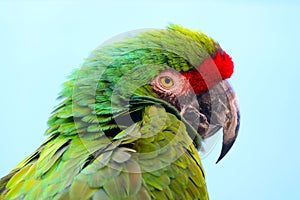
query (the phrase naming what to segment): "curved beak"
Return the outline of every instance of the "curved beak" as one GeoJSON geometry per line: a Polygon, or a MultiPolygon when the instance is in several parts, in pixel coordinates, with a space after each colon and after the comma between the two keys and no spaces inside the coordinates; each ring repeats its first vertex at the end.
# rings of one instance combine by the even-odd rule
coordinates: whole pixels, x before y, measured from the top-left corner
{"type": "Polygon", "coordinates": [[[221,153],[216,163],[218,163],[229,151],[233,145],[237,137],[239,129],[240,123],[240,113],[239,108],[237,103],[237,99],[235,94],[229,83],[227,81],[223,81],[222,84],[223,88],[225,89],[225,93],[227,97],[227,101],[223,102],[225,106],[224,119],[222,124],[223,130],[223,141],[221,153]]]}
{"type": "Polygon", "coordinates": [[[225,79],[209,90],[198,95],[196,100],[195,98],[189,105],[184,106],[181,110],[181,114],[197,131],[201,135],[202,139],[208,138],[217,133],[217,131],[223,128],[223,140],[221,153],[216,163],[218,163],[229,151],[233,145],[237,137],[239,129],[240,119],[240,114],[235,94],[229,83],[225,79]]]}

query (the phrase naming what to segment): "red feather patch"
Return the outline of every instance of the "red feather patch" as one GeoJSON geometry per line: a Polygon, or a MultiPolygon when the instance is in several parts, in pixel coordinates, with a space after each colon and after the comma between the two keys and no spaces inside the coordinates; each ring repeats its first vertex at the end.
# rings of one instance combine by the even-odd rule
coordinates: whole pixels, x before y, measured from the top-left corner
{"type": "Polygon", "coordinates": [[[231,57],[225,52],[223,50],[222,52],[218,51],[215,56],[215,57],[212,58],[210,57],[204,60],[203,63],[196,68],[185,72],[181,72],[181,73],[189,82],[195,93],[198,94],[209,89],[222,80],[229,78],[230,78],[233,73],[234,68],[234,64],[231,57]]]}

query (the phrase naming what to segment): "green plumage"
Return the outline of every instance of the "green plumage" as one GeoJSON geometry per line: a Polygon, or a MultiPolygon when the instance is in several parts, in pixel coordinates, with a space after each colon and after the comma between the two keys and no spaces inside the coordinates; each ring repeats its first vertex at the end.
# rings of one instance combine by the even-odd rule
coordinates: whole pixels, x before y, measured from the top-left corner
{"type": "Polygon", "coordinates": [[[148,83],[161,71],[170,67],[180,71],[186,71],[194,68],[202,63],[204,59],[215,52],[218,44],[201,32],[192,31],[176,25],[171,25],[168,29],[148,31],[122,41],[96,49],[80,68],[71,75],[69,81],[65,82],[60,96],[61,102],[56,108],[48,121],[49,127],[46,133],[49,137],[34,153],[19,164],[5,177],[0,180],[0,199],[134,199],[208,199],[203,169],[198,154],[194,138],[199,136],[191,126],[183,119],[172,105],[159,99],[148,83]]]}

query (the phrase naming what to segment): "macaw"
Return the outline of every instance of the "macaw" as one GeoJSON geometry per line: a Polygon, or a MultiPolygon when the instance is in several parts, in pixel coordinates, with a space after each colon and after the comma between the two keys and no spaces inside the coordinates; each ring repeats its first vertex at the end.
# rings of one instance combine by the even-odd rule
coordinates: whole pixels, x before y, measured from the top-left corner
{"type": "Polygon", "coordinates": [[[59,97],[61,101],[55,108],[48,121],[47,138],[38,149],[20,163],[7,175],[0,180],[0,199],[136,199],[198,199],[205,200],[209,198],[206,185],[204,171],[199,155],[205,141],[223,128],[223,137],[221,153],[218,161],[224,157],[232,146],[238,134],[240,115],[235,94],[227,81],[233,73],[234,65],[230,56],[211,38],[200,31],[191,30],[178,25],[171,24],[165,29],[147,30],[101,46],[92,52],[79,69],[75,70],[64,84],[59,97]]]}

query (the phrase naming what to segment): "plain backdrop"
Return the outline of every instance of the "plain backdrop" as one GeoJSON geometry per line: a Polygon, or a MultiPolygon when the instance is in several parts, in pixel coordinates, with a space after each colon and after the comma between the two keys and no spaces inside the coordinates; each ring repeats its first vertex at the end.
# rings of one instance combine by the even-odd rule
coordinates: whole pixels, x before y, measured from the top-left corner
{"type": "Polygon", "coordinates": [[[57,103],[56,98],[66,77],[74,68],[78,67],[94,48],[113,36],[126,31],[143,28],[164,28],[170,23],[177,23],[193,29],[200,29],[218,41],[221,45],[233,58],[236,68],[231,82],[239,98],[242,119],[240,133],[234,146],[227,156],[216,166],[215,162],[220,151],[220,142],[211,154],[203,160],[209,193],[212,200],[265,200],[300,199],[299,183],[300,177],[300,165],[299,152],[300,134],[298,126],[300,122],[299,111],[300,42],[299,37],[300,4],[295,1],[208,1],[194,0],[179,1],[173,0],[115,1],[55,1],[51,0],[37,1],[10,1],[0,0],[0,158],[0,176],[4,176],[20,161],[36,149],[46,137],[43,134],[47,126],[46,122],[53,108],[57,103]]]}

